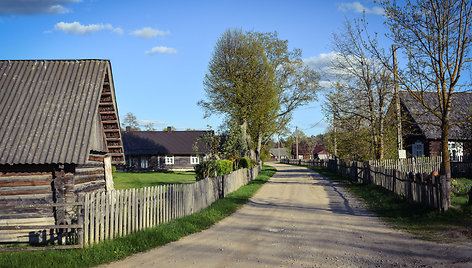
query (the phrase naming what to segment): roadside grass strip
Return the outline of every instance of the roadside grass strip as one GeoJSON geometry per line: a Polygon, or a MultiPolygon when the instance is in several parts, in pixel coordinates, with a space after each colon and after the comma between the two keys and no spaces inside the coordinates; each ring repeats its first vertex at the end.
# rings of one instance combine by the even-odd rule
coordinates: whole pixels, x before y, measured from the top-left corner
{"type": "Polygon", "coordinates": [[[197,213],[162,224],[144,231],[136,232],[124,237],[115,238],[84,249],[64,250],[54,250],[0,253],[0,267],[88,267],[119,260],[136,253],[145,251],[178,240],[183,237],[203,230],[208,228],[215,223],[230,215],[247,202],[249,198],[253,196],[256,191],[275,174],[276,169],[270,166],[264,165],[256,179],[222,199],[217,200],[209,207],[197,213]]]}
{"type": "Polygon", "coordinates": [[[440,212],[436,210],[428,208],[418,203],[406,199],[379,186],[372,184],[363,184],[358,182],[354,182],[326,169],[322,167],[307,167],[318,172],[334,182],[340,183],[351,193],[360,199],[364,201],[368,208],[373,211],[386,222],[393,227],[410,233],[421,239],[444,243],[469,241],[472,241],[472,206],[467,205],[467,199],[461,196],[452,196],[451,202],[453,206],[446,212],[440,212]]]}

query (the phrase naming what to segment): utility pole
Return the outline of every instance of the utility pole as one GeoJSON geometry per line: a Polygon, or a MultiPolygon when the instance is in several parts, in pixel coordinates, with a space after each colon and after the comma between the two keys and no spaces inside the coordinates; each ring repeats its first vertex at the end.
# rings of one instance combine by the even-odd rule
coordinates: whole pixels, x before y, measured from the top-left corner
{"type": "Polygon", "coordinates": [[[395,110],[397,125],[397,144],[398,154],[399,158],[404,158],[406,157],[406,153],[403,149],[402,127],[401,116],[401,110],[399,92],[398,70],[396,46],[394,43],[392,46],[393,59],[394,79],[394,84],[395,106],[395,110]]]}
{"type": "Polygon", "coordinates": [[[295,159],[298,159],[299,158],[298,154],[299,156],[299,152],[298,148],[299,150],[298,143],[298,128],[296,125],[296,154],[295,159]]]}
{"type": "Polygon", "coordinates": [[[336,120],[336,116],[337,112],[336,105],[337,104],[333,103],[333,122],[334,138],[334,156],[337,156],[337,133],[336,120]]]}

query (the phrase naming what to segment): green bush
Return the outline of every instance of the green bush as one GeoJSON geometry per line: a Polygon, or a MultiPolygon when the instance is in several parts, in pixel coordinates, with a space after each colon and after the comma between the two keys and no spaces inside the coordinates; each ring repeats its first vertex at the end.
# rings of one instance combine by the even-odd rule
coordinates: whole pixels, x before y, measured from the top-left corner
{"type": "Polygon", "coordinates": [[[243,157],[239,159],[239,167],[242,168],[251,168],[251,161],[250,159],[246,157],[243,157]]]}
{"type": "Polygon", "coordinates": [[[233,170],[233,162],[229,160],[218,160],[216,161],[217,167],[217,175],[220,176],[230,174],[233,170]]]}
{"type": "Polygon", "coordinates": [[[217,173],[218,167],[218,166],[215,160],[211,160],[207,161],[204,161],[199,164],[197,164],[194,168],[196,175],[196,180],[198,181],[208,177],[215,177],[217,173]]]}
{"type": "Polygon", "coordinates": [[[112,168],[112,173],[115,173],[117,169],[116,166],[113,165],[112,168]]]}

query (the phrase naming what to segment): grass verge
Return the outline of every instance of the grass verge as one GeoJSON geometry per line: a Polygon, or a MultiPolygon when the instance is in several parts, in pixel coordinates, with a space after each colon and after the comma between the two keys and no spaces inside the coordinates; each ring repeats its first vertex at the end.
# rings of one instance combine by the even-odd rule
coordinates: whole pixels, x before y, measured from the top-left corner
{"type": "Polygon", "coordinates": [[[173,171],[163,172],[123,172],[117,171],[113,173],[114,185],[115,189],[128,189],[162,185],[169,184],[192,183],[196,181],[195,176],[195,172],[191,171],[179,171],[171,172],[173,171]]]}
{"type": "Polygon", "coordinates": [[[195,214],[178,219],[172,221],[147,230],[134,233],[127,236],[104,242],[94,246],[83,249],[75,250],[53,250],[29,252],[0,253],[0,267],[87,267],[119,260],[136,253],[144,251],[179,239],[190,234],[201,231],[208,228],[215,223],[230,215],[247,202],[252,195],[276,172],[275,168],[268,166],[264,166],[256,179],[224,198],[216,201],[209,207],[195,214]]]}
{"type": "Polygon", "coordinates": [[[412,201],[407,200],[379,186],[372,184],[365,184],[354,182],[340,176],[333,172],[321,167],[308,167],[336,182],[342,183],[347,190],[365,202],[368,208],[373,211],[389,224],[394,227],[410,233],[422,239],[439,242],[443,242],[472,241],[472,207],[454,198],[452,200],[453,206],[447,212],[441,212],[431,209],[412,201]]]}

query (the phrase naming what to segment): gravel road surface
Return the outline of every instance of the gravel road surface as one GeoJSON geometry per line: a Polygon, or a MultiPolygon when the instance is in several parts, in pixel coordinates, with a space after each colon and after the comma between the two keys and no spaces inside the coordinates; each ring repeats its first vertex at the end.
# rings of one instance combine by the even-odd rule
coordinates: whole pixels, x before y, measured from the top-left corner
{"type": "Polygon", "coordinates": [[[450,244],[441,244],[415,239],[410,235],[388,227],[372,213],[366,210],[363,205],[337,184],[325,179],[317,173],[301,167],[278,164],[273,164],[279,171],[255,195],[246,205],[229,217],[219,222],[207,230],[191,235],[180,240],[146,252],[134,255],[122,261],[111,263],[108,267],[472,267],[472,243],[450,244]]]}

